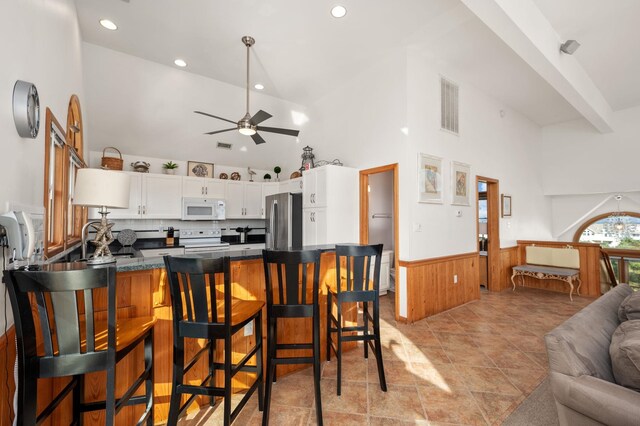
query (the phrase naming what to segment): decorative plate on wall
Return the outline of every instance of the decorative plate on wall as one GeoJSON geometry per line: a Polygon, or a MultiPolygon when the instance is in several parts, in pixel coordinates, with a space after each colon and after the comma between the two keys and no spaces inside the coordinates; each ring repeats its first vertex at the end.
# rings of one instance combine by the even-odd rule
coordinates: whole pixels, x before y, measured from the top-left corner
{"type": "Polygon", "coordinates": [[[220,179],[228,179],[229,177],[227,173],[220,173],[219,178],[220,179]]]}
{"type": "Polygon", "coordinates": [[[237,172],[233,172],[230,177],[231,181],[232,180],[238,181],[241,180],[241,175],[237,172]]]}

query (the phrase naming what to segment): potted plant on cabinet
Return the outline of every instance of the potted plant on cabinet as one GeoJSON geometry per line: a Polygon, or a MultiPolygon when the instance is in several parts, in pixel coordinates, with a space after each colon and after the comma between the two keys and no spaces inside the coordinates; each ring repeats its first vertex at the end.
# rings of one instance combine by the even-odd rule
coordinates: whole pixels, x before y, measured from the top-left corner
{"type": "Polygon", "coordinates": [[[279,181],[279,173],[281,172],[281,168],[279,166],[275,166],[274,168],[274,172],[276,175],[276,181],[279,181]]]}
{"type": "Polygon", "coordinates": [[[171,161],[168,162],[163,164],[163,167],[165,174],[174,175],[178,166],[177,164],[171,161]]]}
{"type": "Polygon", "coordinates": [[[263,176],[263,178],[265,182],[269,182],[271,179],[271,175],[267,173],[263,176]]]}

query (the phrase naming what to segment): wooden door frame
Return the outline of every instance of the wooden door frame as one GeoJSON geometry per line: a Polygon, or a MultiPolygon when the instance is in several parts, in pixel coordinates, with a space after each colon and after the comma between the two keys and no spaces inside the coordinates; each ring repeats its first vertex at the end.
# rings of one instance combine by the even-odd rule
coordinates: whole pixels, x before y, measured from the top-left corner
{"type": "MultiPolygon", "coordinates": [[[[487,262],[488,267],[487,276],[487,290],[492,291],[499,291],[500,287],[500,237],[499,233],[500,203],[499,180],[481,176],[476,176],[476,196],[478,193],[478,183],[481,181],[487,183],[487,231],[489,238],[487,248],[488,253],[487,262]]],[[[477,227],[476,234],[476,241],[479,234],[479,215],[477,199],[476,200],[476,223],[477,227]]]]}
{"type": "Polygon", "coordinates": [[[359,187],[360,197],[360,213],[359,217],[360,227],[360,244],[368,244],[369,229],[368,222],[368,217],[369,195],[368,189],[369,181],[369,175],[391,171],[393,172],[393,211],[394,221],[393,225],[394,235],[394,267],[396,271],[395,311],[395,318],[399,321],[399,303],[397,279],[399,274],[398,260],[399,256],[399,182],[398,163],[395,163],[387,165],[366,169],[360,171],[360,183],[359,187]]]}

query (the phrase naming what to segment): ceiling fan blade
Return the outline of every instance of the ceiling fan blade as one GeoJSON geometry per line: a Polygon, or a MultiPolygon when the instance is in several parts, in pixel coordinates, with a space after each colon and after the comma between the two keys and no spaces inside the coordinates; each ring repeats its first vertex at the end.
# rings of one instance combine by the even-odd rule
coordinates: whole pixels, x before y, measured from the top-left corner
{"type": "Polygon", "coordinates": [[[199,111],[194,111],[194,113],[195,113],[207,116],[221,120],[231,123],[236,124],[238,123],[235,121],[230,120],[217,116],[207,113],[199,111]]]}
{"type": "Polygon", "coordinates": [[[251,135],[251,137],[257,145],[258,144],[266,143],[266,142],[258,133],[254,133],[256,134],[251,135]]]}
{"type": "Polygon", "coordinates": [[[268,127],[258,126],[257,129],[259,131],[263,131],[267,132],[283,134],[297,137],[299,134],[299,130],[297,130],[278,128],[268,127]]]}
{"type": "Polygon", "coordinates": [[[211,135],[224,132],[235,130],[237,130],[237,127],[233,127],[235,128],[231,128],[217,131],[208,132],[204,134],[211,135]]]}
{"type": "Polygon", "coordinates": [[[252,124],[257,125],[266,120],[272,117],[272,115],[262,110],[259,110],[250,120],[252,124]]]}

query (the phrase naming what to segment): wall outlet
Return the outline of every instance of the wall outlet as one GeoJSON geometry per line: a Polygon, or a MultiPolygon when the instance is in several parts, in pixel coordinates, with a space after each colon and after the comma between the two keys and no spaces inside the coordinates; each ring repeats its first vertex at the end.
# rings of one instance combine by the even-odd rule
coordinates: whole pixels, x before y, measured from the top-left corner
{"type": "Polygon", "coordinates": [[[458,276],[456,273],[453,277],[453,282],[454,284],[458,284],[458,276]]]}
{"type": "Polygon", "coordinates": [[[249,336],[253,335],[254,331],[254,323],[252,320],[251,322],[244,326],[244,336],[249,336]]]}

